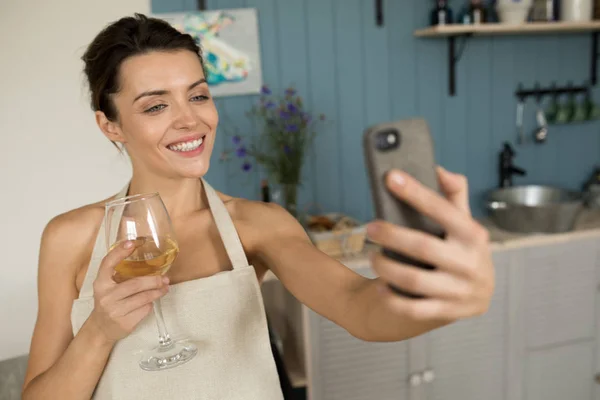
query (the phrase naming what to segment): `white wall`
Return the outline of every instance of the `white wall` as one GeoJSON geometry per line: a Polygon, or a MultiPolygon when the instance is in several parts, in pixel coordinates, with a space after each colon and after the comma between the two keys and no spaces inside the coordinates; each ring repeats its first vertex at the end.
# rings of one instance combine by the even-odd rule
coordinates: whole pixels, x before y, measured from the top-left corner
{"type": "Polygon", "coordinates": [[[86,46],[97,32],[109,22],[134,12],[149,13],[149,0],[0,0],[0,134],[2,138],[0,149],[0,250],[1,257],[0,298],[0,360],[27,353],[37,310],[37,264],[40,236],[45,224],[55,215],[84,204],[100,200],[116,192],[129,178],[129,166],[98,130],[89,106],[80,57],[86,46]]]}

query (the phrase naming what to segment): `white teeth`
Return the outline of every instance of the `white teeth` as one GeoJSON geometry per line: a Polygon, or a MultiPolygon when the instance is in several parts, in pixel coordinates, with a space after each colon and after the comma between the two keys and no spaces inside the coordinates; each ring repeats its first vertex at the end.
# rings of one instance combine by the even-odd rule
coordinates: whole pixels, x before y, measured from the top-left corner
{"type": "Polygon", "coordinates": [[[184,142],[173,145],[169,145],[168,147],[170,150],[183,152],[192,151],[198,148],[203,142],[203,138],[187,142],[184,142]]]}

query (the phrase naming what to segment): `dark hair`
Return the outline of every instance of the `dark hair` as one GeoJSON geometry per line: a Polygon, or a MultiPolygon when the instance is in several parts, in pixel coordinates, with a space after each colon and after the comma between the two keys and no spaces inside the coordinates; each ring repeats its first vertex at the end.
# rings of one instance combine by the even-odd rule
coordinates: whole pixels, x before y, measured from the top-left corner
{"type": "Polygon", "coordinates": [[[188,50],[198,55],[198,57],[204,70],[204,64],[201,49],[191,35],[182,33],[167,22],[156,18],[150,18],[142,14],[137,13],[132,17],[124,17],[104,28],[94,39],[90,44],[82,57],[85,64],[84,71],[87,77],[91,94],[91,106],[94,111],[102,111],[110,121],[118,118],[116,109],[110,97],[119,91],[119,71],[121,65],[127,58],[153,51],[165,51],[188,50]]]}

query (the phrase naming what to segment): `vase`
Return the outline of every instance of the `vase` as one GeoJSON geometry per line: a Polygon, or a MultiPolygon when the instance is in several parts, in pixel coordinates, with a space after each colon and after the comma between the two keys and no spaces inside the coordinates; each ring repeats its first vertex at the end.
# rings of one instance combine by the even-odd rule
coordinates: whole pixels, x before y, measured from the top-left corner
{"type": "Polygon", "coordinates": [[[281,183],[277,185],[273,194],[273,201],[285,208],[290,214],[296,218],[298,217],[297,204],[297,194],[298,184],[290,183],[281,183]]]}

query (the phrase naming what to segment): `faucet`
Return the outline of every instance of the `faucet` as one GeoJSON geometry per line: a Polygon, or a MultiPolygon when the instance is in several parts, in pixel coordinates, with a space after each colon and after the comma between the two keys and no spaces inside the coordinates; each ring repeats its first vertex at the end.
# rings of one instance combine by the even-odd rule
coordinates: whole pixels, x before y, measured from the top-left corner
{"type": "Polygon", "coordinates": [[[515,173],[516,174],[522,176],[526,175],[526,171],[513,165],[513,160],[515,153],[513,149],[508,142],[505,142],[503,148],[499,156],[499,173],[500,179],[499,186],[500,188],[509,187],[513,185],[512,178],[515,173]]]}

